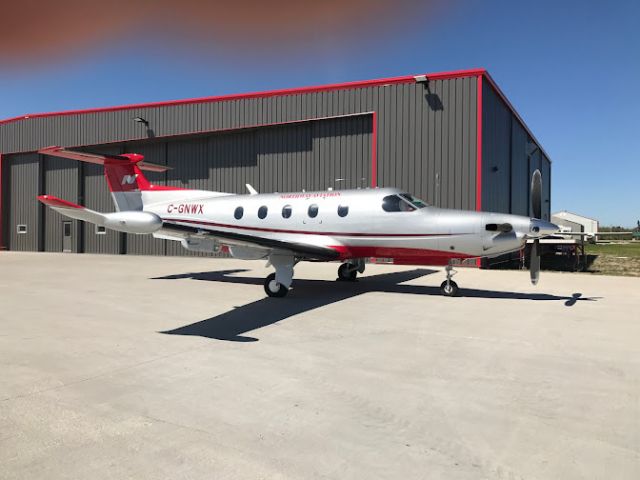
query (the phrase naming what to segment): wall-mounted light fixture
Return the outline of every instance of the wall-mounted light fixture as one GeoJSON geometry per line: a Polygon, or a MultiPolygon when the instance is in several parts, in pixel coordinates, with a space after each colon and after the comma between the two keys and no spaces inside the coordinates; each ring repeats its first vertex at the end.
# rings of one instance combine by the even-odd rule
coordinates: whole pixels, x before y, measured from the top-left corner
{"type": "Polygon", "coordinates": [[[132,120],[138,123],[142,123],[143,124],[147,127],[149,127],[149,122],[145,119],[141,117],[136,117],[132,119],[132,120]]]}
{"type": "Polygon", "coordinates": [[[428,79],[427,75],[415,75],[414,78],[416,83],[428,83],[429,80],[428,79]]]}

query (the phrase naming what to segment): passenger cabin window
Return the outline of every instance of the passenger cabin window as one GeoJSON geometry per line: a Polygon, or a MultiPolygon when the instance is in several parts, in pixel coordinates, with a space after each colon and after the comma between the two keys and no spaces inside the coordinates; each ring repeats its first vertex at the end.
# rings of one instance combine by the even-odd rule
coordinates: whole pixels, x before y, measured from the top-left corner
{"type": "Polygon", "coordinates": [[[318,214],[318,212],[319,208],[317,204],[313,204],[309,206],[308,211],[308,216],[312,218],[315,218],[318,214]]]}
{"type": "Polygon", "coordinates": [[[258,216],[261,220],[262,219],[266,218],[268,210],[267,206],[261,206],[258,210],[258,216]]]}
{"type": "Polygon", "coordinates": [[[286,219],[291,217],[292,213],[292,209],[291,205],[285,205],[282,210],[282,217],[286,219]]]}
{"type": "Polygon", "coordinates": [[[349,211],[349,207],[348,206],[340,205],[338,208],[337,212],[340,217],[345,217],[347,216],[349,211]]]}
{"type": "Polygon", "coordinates": [[[239,220],[243,217],[243,213],[244,211],[243,207],[240,206],[236,208],[234,214],[235,219],[239,220]]]}

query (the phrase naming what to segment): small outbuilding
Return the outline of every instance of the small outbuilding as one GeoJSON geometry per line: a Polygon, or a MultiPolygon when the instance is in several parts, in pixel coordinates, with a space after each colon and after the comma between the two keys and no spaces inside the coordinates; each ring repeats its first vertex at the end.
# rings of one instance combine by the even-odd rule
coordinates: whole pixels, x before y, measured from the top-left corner
{"type": "Polygon", "coordinates": [[[574,232],[580,232],[591,235],[598,233],[598,221],[594,219],[566,211],[561,211],[551,215],[551,221],[557,225],[567,227],[572,229],[565,231],[574,232]]]}

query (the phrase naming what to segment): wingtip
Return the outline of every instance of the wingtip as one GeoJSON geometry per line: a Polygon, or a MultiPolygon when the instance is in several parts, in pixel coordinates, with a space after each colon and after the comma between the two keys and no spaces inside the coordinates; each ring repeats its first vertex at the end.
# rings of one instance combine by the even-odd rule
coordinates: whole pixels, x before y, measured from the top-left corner
{"type": "Polygon", "coordinates": [[[71,208],[80,209],[85,208],[74,203],[61,199],[57,197],[44,194],[36,197],[40,202],[44,204],[52,207],[65,208],[71,208]]]}

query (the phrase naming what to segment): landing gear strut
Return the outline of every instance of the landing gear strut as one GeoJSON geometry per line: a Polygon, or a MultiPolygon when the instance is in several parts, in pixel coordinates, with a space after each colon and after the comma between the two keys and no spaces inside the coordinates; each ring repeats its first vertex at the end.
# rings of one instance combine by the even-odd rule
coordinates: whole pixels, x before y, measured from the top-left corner
{"type": "Polygon", "coordinates": [[[450,279],[457,273],[450,264],[445,267],[445,271],[447,276],[447,280],[446,280],[441,284],[440,289],[443,295],[452,297],[457,295],[459,291],[458,285],[450,279]]]}
{"type": "Polygon", "coordinates": [[[294,272],[293,268],[297,262],[297,259],[292,256],[288,255],[270,254],[268,264],[275,268],[275,272],[267,276],[264,283],[264,290],[269,297],[284,297],[288,292],[292,282],[294,272]]]}
{"type": "Polygon", "coordinates": [[[338,279],[342,281],[355,281],[358,273],[363,273],[365,269],[365,264],[363,259],[355,259],[344,263],[339,266],[338,271],[338,279]]]}

